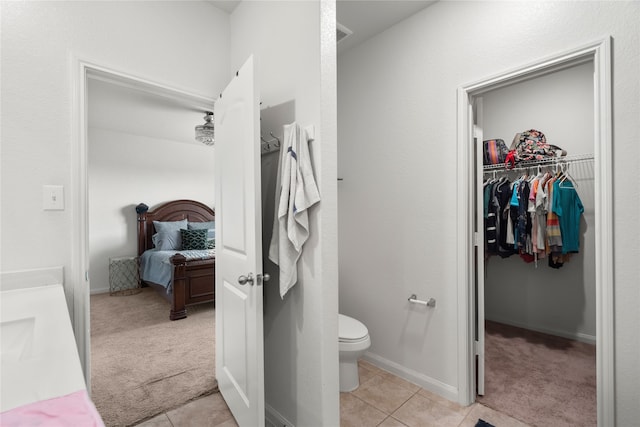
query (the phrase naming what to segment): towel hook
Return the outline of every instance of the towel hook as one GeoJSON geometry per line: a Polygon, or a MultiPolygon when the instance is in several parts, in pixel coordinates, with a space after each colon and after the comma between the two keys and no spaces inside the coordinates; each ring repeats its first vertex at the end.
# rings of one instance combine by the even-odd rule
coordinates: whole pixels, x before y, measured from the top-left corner
{"type": "Polygon", "coordinates": [[[266,144],[270,150],[270,144],[273,143],[276,148],[280,148],[281,144],[280,143],[279,137],[278,139],[271,131],[270,134],[274,139],[272,140],[266,140],[261,134],[260,137],[261,141],[266,144]]]}
{"type": "Polygon", "coordinates": [[[276,147],[280,147],[281,142],[278,137],[273,134],[273,132],[270,132],[270,135],[274,138],[275,138],[277,142],[276,147]]]}

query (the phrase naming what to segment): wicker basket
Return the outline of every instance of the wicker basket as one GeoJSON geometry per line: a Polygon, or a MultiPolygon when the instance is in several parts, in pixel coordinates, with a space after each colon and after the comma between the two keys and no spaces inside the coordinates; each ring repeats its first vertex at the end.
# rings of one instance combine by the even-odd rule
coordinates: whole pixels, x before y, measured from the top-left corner
{"type": "Polygon", "coordinates": [[[110,295],[130,295],[139,293],[141,291],[138,268],[138,257],[120,257],[118,258],[109,258],[109,273],[110,295]]]}

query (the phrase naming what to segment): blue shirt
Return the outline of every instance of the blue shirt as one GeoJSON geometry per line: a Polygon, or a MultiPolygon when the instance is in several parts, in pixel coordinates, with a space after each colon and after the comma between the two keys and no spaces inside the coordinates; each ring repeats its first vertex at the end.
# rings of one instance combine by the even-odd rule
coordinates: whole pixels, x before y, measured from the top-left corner
{"type": "Polygon", "coordinates": [[[561,183],[557,179],[553,185],[553,200],[552,211],[558,215],[562,241],[562,253],[579,252],[580,226],[580,219],[581,215],[584,211],[584,207],[572,183],[567,180],[561,183]]]}

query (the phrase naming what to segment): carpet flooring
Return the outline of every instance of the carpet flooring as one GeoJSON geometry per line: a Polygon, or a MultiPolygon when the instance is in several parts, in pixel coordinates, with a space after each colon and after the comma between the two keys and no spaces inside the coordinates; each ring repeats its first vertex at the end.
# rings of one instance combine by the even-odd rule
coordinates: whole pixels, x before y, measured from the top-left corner
{"type": "Polygon", "coordinates": [[[487,320],[485,340],[485,395],[478,398],[479,402],[491,408],[505,413],[532,426],[548,426],[561,427],[578,426],[582,427],[597,426],[596,377],[596,349],[593,345],[493,322],[487,320]]]}
{"type": "Polygon", "coordinates": [[[128,426],[179,406],[197,397],[213,392],[216,386],[215,377],[215,310],[212,302],[188,308],[188,318],[175,321],[169,321],[169,303],[149,288],[144,288],[141,293],[125,296],[113,296],[101,294],[91,296],[91,360],[92,398],[107,427],[128,426]]]}

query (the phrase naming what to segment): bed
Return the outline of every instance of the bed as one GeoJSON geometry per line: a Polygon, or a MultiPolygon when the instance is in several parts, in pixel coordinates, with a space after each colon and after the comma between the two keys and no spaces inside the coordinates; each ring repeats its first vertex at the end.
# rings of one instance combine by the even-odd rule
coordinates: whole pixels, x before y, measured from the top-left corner
{"type": "Polygon", "coordinates": [[[213,210],[202,203],[192,200],[174,200],[158,206],[151,210],[143,203],[136,206],[138,230],[138,252],[141,286],[150,286],[168,300],[171,306],[169,316],[171,320],[187,318],[187,306],[200,303],[215,301],[215,214],[213,210]],[[202,239],[204,235],[206,248],[202,248],[202,239]]]}

